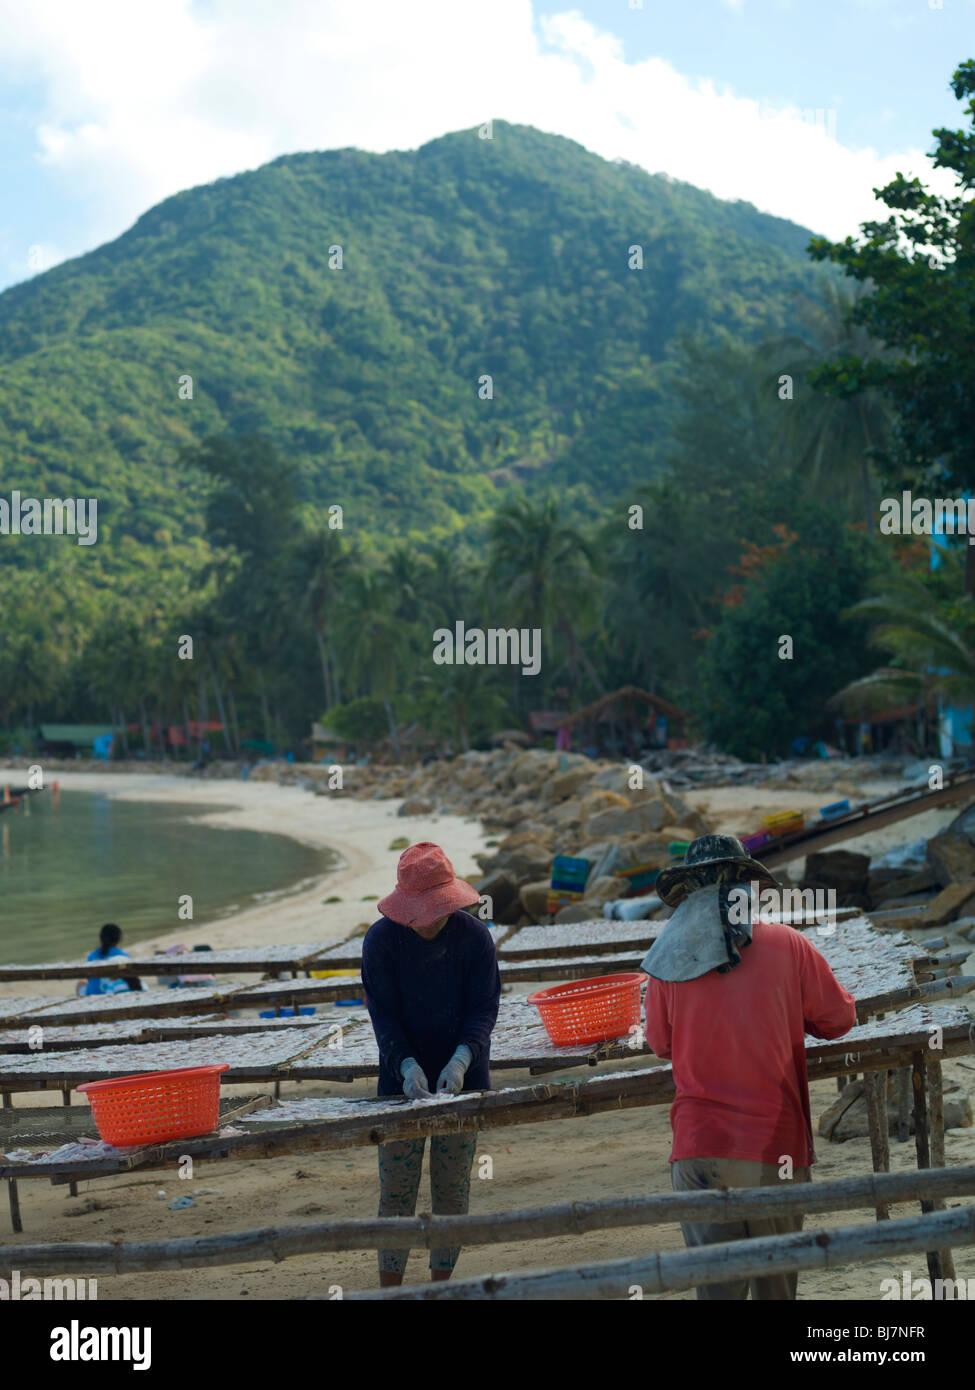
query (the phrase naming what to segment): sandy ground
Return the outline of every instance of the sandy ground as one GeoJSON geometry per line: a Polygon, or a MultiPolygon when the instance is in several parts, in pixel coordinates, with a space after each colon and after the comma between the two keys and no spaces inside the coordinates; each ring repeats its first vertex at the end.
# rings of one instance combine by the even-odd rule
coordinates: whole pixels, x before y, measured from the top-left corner
{"type": "MultiPolygon", "coordinates": [[[[369,1147],[324,1154],[295,1155],[267,1161],[197,1163],[193,1178],[181,1182],[174,1171],[81,1182],[77,1199],[41,1181],[20,1183],[25,1241],[123,1239],[130,1241],[213,1234],[253,1227],[373,1215],[377,1204],[376,1154],[369,1147]],[[197,1189],[194,1207],[171,1212],[167,1201],[197,1189]]],[[[178,933],[186,941],[206,939],[213,945],[340,938],[371,913],[361,898],[381,894],[392,884],[397,853],[387,850],[392,837],[431,838],[444,844],[461,874],[471,873],[484,836],[476,824],[446,817],[397,819],[395,802],[331,802],[296,789],[245,783],[189,783],[184,779],[147,776],[124,779],[62,774],[63,785],[110,790],[115,795],[173,801],[218,802],[236,807],[211,818],[212,823],[272,830],[340,850],[343,866],[307,893],[211,926],[178,933]],[[320,900],[334,892],[347,901],[325,907],[320,900]]],[[[478,1142],[478,1158],[491,1157],[493,1174],[472,1183],[471,1212],[508,1210],[558,1202],[669,1191],[670,1126],[667,1106],[487,1131],[478,1142]]],[[[101,1278],[99,1297],[150,1300],[212,1299],[253,1300],[334,1294],[376,1287],[376,1256],[365,1250],[201,1270],[101,1278]]],[[[456,1270],[458,1277],[627,1257],[683,1248],[680,1229],[672,1225],[465,1249],[456,1270]]],[[[920,1255],[800,1277],[800,1299],[880,1299],[882,1279],[926,1276],[924,1256],[920,1255]]],[[[719,829],[740,831],[767,810],[823,805],[822,791],[773,791],[747,787],[708,789],[686,799],[709,809],[719,829]]],[[[871,1169],[869,1141],[865,1137],[837,1145],[818,1140],[817,1180],[865,1174],[871,1169]]],[[[949,809],[884,829],[849,846],[874,852],[939,829],[956,814],[949,809]]],[[[372,1082],[352,1086],[283,1084],[282,1097],[374,1094],[372,1082]]],[[[948,1131],[948,1163],[975,1163],[975,1129],[948,1131]]],[[[975,1057],[945,1064],[945,1079],[972,1091],[975,1057]]],[[[827,1229],[871,1220],[870,1210],[808,1220],[807,1226],[827,1229]]],[[[914,1144],[890,1140],[893,1169],[914,1166],[914,1144]]],[[[812,1087],[814,1118],[836,1097],[835,1081],[812,1087]]],[[[975,1252],[956,1249],[957,1276],[975,1279],[975,1252]]],[[[427,1254],[419,1250],[411,1255],[406,1281],[425,1281],[427,1254]]],[[[528,1073],[494,1073],[495,1085],[525,1084],[528,1073]]],[[[0,1219],[0,1246],[13,1242],[5,1212],[0,1219]]],[[[426,1171],[417,1209],[430,1207],[426,1171]]],[[[261,1092],[262,1087],[229,1087],[242,1096],[261,1092]]],[[[893,1214],[906,1217],[918,1208],[903,1204],[893,1214]]],[[[578,1070],[552,1075],[578,1080],[578,1070]]],[[[624,1065],[647,1066],[645,1057],[624,1065]]]]}

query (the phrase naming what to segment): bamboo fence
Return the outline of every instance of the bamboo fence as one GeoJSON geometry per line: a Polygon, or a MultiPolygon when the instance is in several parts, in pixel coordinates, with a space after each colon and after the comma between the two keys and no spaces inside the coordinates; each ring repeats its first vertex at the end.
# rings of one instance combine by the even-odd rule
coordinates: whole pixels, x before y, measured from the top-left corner
{"type": "Polygon", "coordinates": [[[630,1198],[612,1198],[474,1215],[352,1219],[266,1227],[216,1235],[133,1242],[110,1241],[42,1243],[0,1247],[0,1269],[30,1269],[33,1274],[70,1269],[80,1274],[117,1274],[226,1265],[269,1259],[279,1261],[302,1254],[390,1248],[401,1249],[478,1246],[582,1235],[590,1232],[688,1222],[729,1223],[785,1214],[794,1216],[830,1213],[883,1202],[936,1201],[975,1194],[975,1165],[838,1179],[820,1183],[783,1183],[777,1187],[666,1193],[630,1198]]]}
{"type": "Polygon", "coordinates": [[[390,1301],[495,1299],[508,1300],[583,1300],[643,1297],[684,1291],[695,1287],[784,1273],[835,1269],[851,1264],[889,1260],[892,1256],[917,1253],[936,1243],[943,1248],[975,1244],[975,1205],[905,1220],[734,1241],[674,1253],[513,1274],[492,1274],[473,1279],[347,1295],[345,1299],[390,1301]]]}

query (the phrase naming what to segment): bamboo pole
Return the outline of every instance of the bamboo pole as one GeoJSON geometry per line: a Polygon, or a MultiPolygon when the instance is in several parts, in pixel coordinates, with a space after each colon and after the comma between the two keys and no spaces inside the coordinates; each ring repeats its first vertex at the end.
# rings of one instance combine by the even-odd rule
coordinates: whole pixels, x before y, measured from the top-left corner
{"type": "Polygon", "coordinates": [[[495,1299],[548,1300],[627,1299],[638,1289],[643,1297],[687,1290],[692,1287],[767,1276],[772,1269],[779,1273],[838,1268],[853,1263],[872,1263],[923,1250],[935,1239],[942,1244],[975,1245],[975,1205],[908,1220],[851,1226],[715,1244],[686,1251],[565,1268],[541,1269],[515,1274],[491,1274],[474,1279],[346,1295],[346,1299],[391,1301],[495,1299]]]}
{"type": "Polygon", "coordinates": [[[636,1198],[612,1198],[477,1215],[352,1219],[291,1226],[272,1226],[222,1234],[138,1242],[60,1242],[0,1247],[0,1268],[28,1268],[34,1273],[71,1269],[78,1272],[119,1274],[233,1264],[270,1259],[278,1261],[300,1254],[386,1248],[468,1247],[560,1237],[576,1237],[593,1231],[653,1226],[684,1221],[730,1222],[786,1213],[793,1215],[840,1211],[873,1204],[917,1200],[922,1192],[938,1198],[975,1195],[975,1164],[963,1168],[919,1170],[832,1180],[821,1183],[784,1183],[774,1188],[715,1190],[655,1194],[636,1198]]]}
{"type": "Polygon", "coordinates": [[[17,1179],[9,1179],[7,1183],[8,1189],[8,1196],[12,1230],[16,1233],[20,1233],[23,1229],[20,1211],[17,1179]]]}
{"type": "Polygon", "coordinates": [[[910,1137],[910,1121],[912,1102],[912,1072],[910,1067],[901,1067],[896,1070],[898,1093],[898,1106],[897,1137],[899,1143],[906,1143],[910,1137]]]}
{"type": "MultiPolygon", "coordinates": [[[[926,1087],[929,1104],[930,1163],[932,1169],[945,1169],[945,1145],[943,1079],[940,1060],[926,1062],[926,1087]]],[[[953,1256],[949,1247],[939,1251],[942,1274],[945,1279],[956,1278],[953,1256]]],[[[944,1199],[932,1195],[928,1209],[922,1203],[922,1210],[941,1211],[945,1209],[944,1199]]]]}
{"type": "Polygon", "coordinates": [[[773,849],[765,850],[761,861],[769,868],[780,866],[836,843],[865,834],[870,831],[943,805],[968,798],[975,794],[975,776],[967,772],[960,775],[957,781],[935,791],[929,791],[921,788],[887,797],[865,804],[853,811],[843,820],[827,828],[812,827],[787,838],[773,849]]]}
{"type": "MultiPolygon", "coordinates": [[[[671,1067],[662,1065],[628,1073],[611,1073],[584,1081],[545,1083],[460,1097],[452,1103],[430,1108],[404,1105],[370,1114],[354,1114],[342,1119],[310,1120],[219,1139],[208,1136],[148,1147],[123,1157],[87,1161],[82,1164],[0,1164],[0,1177],[46,1177],[57,1183],[66,1181],[69,1175],[91,1178],[138,1168],[143,1171],[167,1166],[184,1153],[201,1160],[209,1158],[258,1159],[379,1144],[417,1137],[589,1116],[608,1111],[670,1103],[675,1095],[671,1067]]],[[[882,1047],[847,1055],[838,1053],[808,1060],[809,1081],[910,1064],[918,1045],[906,1047],[882,1047]]],[[[967,1035],[953,1037],[946,1028],[942,1058],[970,1054],[973,1046],[967,1035]]],[[[292,1079],[282,1070],[281,1079],[292,1079]]]]}
{"type": "MultiPolygon", "coordinates": [[[[918,1169],[931,1167],[930,1153],[929,1117],[927,1099],[927,1071],[923,1053],[918,1052],[913,1056],[912,1081],[914,1096],[914,1110],[915,1138],[918,1169]]],[[[930,1280],[945,1277],[942,1250],[930,1248],[925,1252],[930,1280]]],[[[922,1213],[930,1213],[933,1209],[929,1202],[922,1197],[921,1204],[922,1213]]]]}
{"type": "MultiPolygon", "coordinates": [[[[886,1089],[887,1071],[872,1071],[864,1075],[864,1096],[866,1105],[873,1169],[876,1174],[889,1172],[889,1141],[887,1129],[888,1119],[887,1114],[886,1089]]],[[[876,1221],[889,1220],[889,1206],[882,1202],[875,1209],[876,1221]]]]}
{"type": "Polygon", "coordinates": [[[857,1017],[860,1022],[865,1021],[869,1015],[903,1009],[915,1003],[942,999],[946,996],[960,996],[969,992],[975,987],[975,976],[958,975],[953,977],[933,980],[919,984],[882,992],[878,995],[860,998],[856,1002],[857,1017]]]}

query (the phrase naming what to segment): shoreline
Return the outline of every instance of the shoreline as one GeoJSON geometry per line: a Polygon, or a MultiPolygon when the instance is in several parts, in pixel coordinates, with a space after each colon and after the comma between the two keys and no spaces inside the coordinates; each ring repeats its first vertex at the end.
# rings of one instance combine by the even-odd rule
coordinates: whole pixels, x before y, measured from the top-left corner
{"type": "MultiPolygon", "coordinates": [[[[443,845],[459,876],[475,882],[484,876],[474,859],[494,836],[477,818],[434,813],[399,817],[403,798],[360,798],[348,793],[322,797],[294,784],[236,779],[200,779],[158,772],[118,772],[58,770],[56,778],[65,790],[98,792],[122,801],[139,801],[184,807],[194,821],[214,827],[283,835],[312,848],[331,850],[337,857],[336,866],[321,876],[272,892],[272,899],[236,909],[205,924],[179,923],[139,940],[138,951],[149,953],[178,942],[209,944],[213,949],[278,943],[339,942],[376,919],[375,901],[393,888],[400,850],[390,850],[390,842],[403,836],[411,843],[429,839],[443,845]],[[333,896],[342,899],[334,904],[322,900],[333,896]]],[[[824,791],[801,787],[789,789],[743,786],[711,787],[684,791],[686,802],[709,815],[716,830],[740,834],[743,820],[790,804],[809,811],[822,800],[824,791]]],[[[899,823],[850,841],[847,847],[876,854],[906,840],[936,833],[954,817],[958,808],[949,807],[919,815],[909,826],[899,823]]],[[[889,790],[876,783],[868,794],[889,790]]],[[[9,985],[0,983],[0,996],[10,992],[9,985]]]]}
{"type": "Polygon", "coordinates": [[[194,819],[209,826],[284,835],[313,848],[331,850],[339,857],[335,868],[295,892],[284,891],[270,903],[257,903],[205,924],[183,923],[137,942],[140,954],[181,941],[189,945],[205,942],[215,949],[276,943],[335,942],[347,938],[360,923],[376,920],[375,901],[393,889],[400,850],[389,850],[390,841],[405,835],[411,843],[428,839],[442,844],[460,877],[482,876],[472,856],[484,849],[487,836],[478,821],[437,814],[400,818],[400,800],[361,800],[350,796],[322,797],[298,787],[267,782],[195,780],[183,776],[149,773],[117,774],[59,771],[56,778],[64,790],[96,791],[120,800],[156,802],[187,807],[194,819]],[[342,902],[324,904],[323,897],[338,896],[342,902]],[[201,806],[216,804],[223,809],[205,812],[201,806]],[[193,815],[193,802],[200,804],[200,812],[193,815]]]}

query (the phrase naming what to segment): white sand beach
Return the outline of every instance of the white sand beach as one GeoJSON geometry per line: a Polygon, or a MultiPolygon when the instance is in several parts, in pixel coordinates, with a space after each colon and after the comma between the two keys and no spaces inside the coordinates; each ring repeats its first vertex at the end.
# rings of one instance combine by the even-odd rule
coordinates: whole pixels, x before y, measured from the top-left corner
{"type": "Polygon", "coordinates": [[[239,780],[206,780],[180,776],[59,771],[57,777],[64,790],[95,791],[118,799],[227,808],[215,813],[202,813],[200,820],[212,826],[245,829],[284,835],[314,847],[334,849],[341,857],[339,867],[302,891],[207,924],[178,926],[171,932],[138,943],[143,952],[177,939],[191,945],[204,940],[215,949],[259,944],[343,940],[358,923],[374,921],[377,913],[366,897],[378,898],[393,889],[399,850],[388,849],[392,840],[406,836],[411,841],[432,840],[443,845],[460,877],[480,876],[473,855],[484,848],[485,838],[478,822],[445,816],[397,817],[400,801],[362,801],[340,793],[321,797],[296,787],[239,780]],[[322,899],[335,896],[340,902],[324,903],[322,899]]]}

